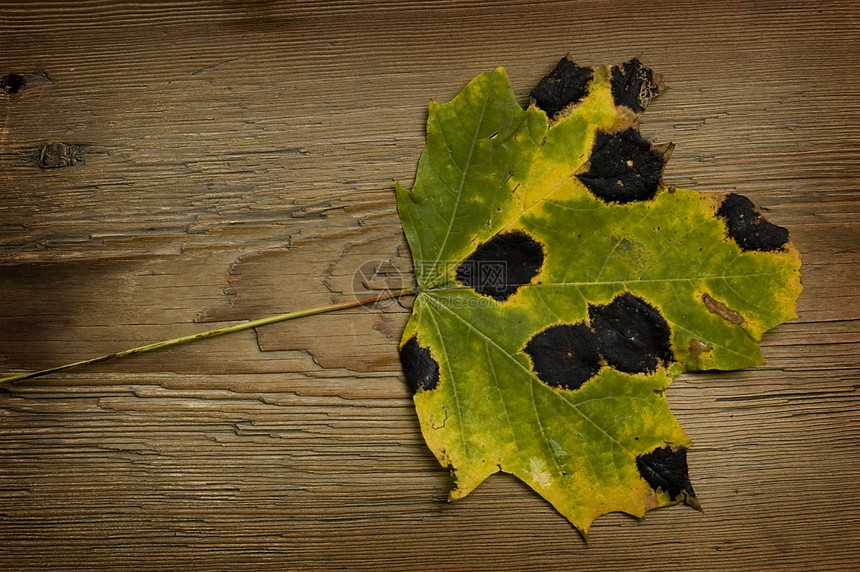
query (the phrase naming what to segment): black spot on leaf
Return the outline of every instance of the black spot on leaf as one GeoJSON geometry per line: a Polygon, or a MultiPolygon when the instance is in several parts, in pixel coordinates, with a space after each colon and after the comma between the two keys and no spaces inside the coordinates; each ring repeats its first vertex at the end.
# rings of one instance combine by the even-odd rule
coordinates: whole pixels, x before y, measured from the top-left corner
{"type": "Polygon", "coordinates": [[[659,448],[647,454],[639,455],[636,459],[637,467],[641,476],[655,491],[659,489],[668,494],[673,501],[684,500],[690,504],[696,506],[695,495],[689,479],[686,452],[683,448],[675,450],[668,446],[659,448]]]}
{"type": "Polygon", "coordinates": [[[477,248],[475,252],[459,265],[456,272],[456,280],[462,284],[474,288],[479,294],[490,296],[496,300],[503,301],[516,292],[519,287],[530,282],[532,278],[538,274],[543,263],[544,255],[541,245],[524,232],[516,231],[497,235],[477,248]]]}
{"type": "Polygon", "coordinates": [[[435,388],[439,380],[439,365],[431,356],[429,348],[419,346],[417,336],[413,336],[400,348],[400,357],[408,386],[413,393],[422,390],[431,390],[435,388]]]}
{"type": "Polygon", "coordinates": [[[589,165],[589,170],[577,176],[596,196],[608,202],[626,203],[639,200],[649,200],[654,198],[659,186],[666,157],[660,150],[656,149],[633,128],[628,129],[614,134],[602,132],[596,134],[589,165]]]}
{"type": "Polygon", "coordinates": [[[730,193],[726,197],[718,210],[717,215],[725,220],[728,236],[734,240],[742,250],[776,251],[781,249],[788,241],[788,229],[768,222],[760,213],[756,211],[752,202],[747,198],[738,194],[730,193]]]}
{"type": "Polygon", "coordinates": [[[623,64],[612,67],[610,84],[615,104],[625,106],[638,113],[643,111],[651,99],[660,93],[660,87],[651,69],[644,66],[635,58],[623,64]]]}
{"type": "Polygon", "coordinates": [[[595,334],[600,352],[611,367],[627,373],[644,373],[653,372],[659,365],[674,361],[670,340],[671,331],[666,321],[656,309],[641,299],[628,292],[615,298],[610,304],[603,306],[589,306],[590,325],[595,334]]]}
{"type": "Polygon", "coordinates": [[[592,68],[578,66],[567,58],[563,58],[551,72],[541,80],[531,93],[537,107],[545,111],[548,117],[552,118],[556,113],[565,107],[580,100],[587,92],[588,86],[593,76],[592,68]]]}
{"type": "Polygon", "coordinates": [[[592,331],[583,323],[570,325],[559,325],[553,326],[539,333],[530,339],[524,350],[530,357],[538,378],[549,385],[573,389],[577,389],[586,381],[596,374],[600,367],[600,357],[596,339],[592,331]]]}

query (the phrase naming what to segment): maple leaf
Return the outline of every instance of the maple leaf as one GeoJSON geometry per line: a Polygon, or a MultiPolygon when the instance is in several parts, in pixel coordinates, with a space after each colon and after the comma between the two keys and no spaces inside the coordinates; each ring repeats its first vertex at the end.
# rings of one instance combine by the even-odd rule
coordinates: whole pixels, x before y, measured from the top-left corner
{"type": "MultiPolygon", "coordinates": [[[[479,75],[449,104],[430,103],[426,144],[412,190],[396,186],[398,209],[412,254],[419,289],[399,349],[425,440],[441,464],[452,468],[456,479],[451,498],[464,497],[490,475],[501,470],[516,475],[554,505],[583,535],[598,516],[616,510],[640,516],[650,509],[682,501],[698,506],[687,471],[686,452],[691,443],[670,411],[663,392],[685,370],[744,368],[764,363],[758,344],[765,331],[792,317],[800,288],[800,258],[785,229],[767,222],[748,199],[737,194],[709,195],[663,186],[660,176],[672,145],[654,147],[637,132],[637,121],[651,99],[661,91],[660,79],[636,60],[617,66],[582,67],[565,58],[535,88],[529,108],[519,107],[503,68],[479,75]]],[[[362,299],[266,317],[46,369],[1,377],[0,383],[18,381],[280,322],[417,293],[405,288],[362,299]]]]}
{"type": "Polygon", "coordinates": [[[734,194],[716,196],[664,186],[660,177],[671,146],[655,147],[641,136],[636,125],[649,100],[661,91],[660,79],[634,59],[620,66],[582,67],[565,58],[535,89],[526,110],[518,104],[503,67],[477,76],[449,104],[430,103],[426,143],[411,191],[397,184],[398,209],[413,257],[419,291],[399,349],[425,441],[441,464],[453,470],[455,485],[450,498],[464,497],[495,471],[511,473],[532,487],[585,535],[594,519],[612,510],[642,516],[647,510],[683,501],[698,506],[688,475],[686,453],[691,443],[669,409],[664,391],[685,370],[747,368],[764,362],[758,345],[763,332],[792,317],[800,287],[800,258],[783,228],[768,223],[745,197],[734,194]]]}

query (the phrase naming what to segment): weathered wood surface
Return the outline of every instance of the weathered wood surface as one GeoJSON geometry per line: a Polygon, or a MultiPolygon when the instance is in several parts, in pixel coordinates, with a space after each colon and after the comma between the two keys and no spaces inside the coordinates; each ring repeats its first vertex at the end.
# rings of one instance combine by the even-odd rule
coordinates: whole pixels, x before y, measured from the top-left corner
{"type": "Polygon", "coordinates": [[[0,392],[0,569],[151,569],[620,570],[850,570],[860,566],[858,425],[860,182],[860,12],[852,2],[638,3],[634,9],[601,2],[452,2],[300,2],[2,3],[0,14],[0,167],[0,369],[5,373],[54,365],[240,320],[350,298],[354,272],[365,260],[390,260],[408,275],[408,256],[395,214],[393,179],[411,183],[420,149],[428,99],[449,100],[474,74],[504,64],[524,102],[531,87],[564,53],[588,64],[620,62],[635,56],[662,73],[672,88],[650,106],[641,127],[646,137],[677,144],[664,179],[681,187],[745,193],[785,227],[805,258],[798,320],[769,332],[763,344],[768,365],[744,372],[682,376],[667,393],[674,410],[695,443],[689,455],[692,479],[706,512],[677,507],[651,512],[643,522],[615,513],[595,522],[588,546],[554,509],[514,479],[498,474],[461,502],[446,503],[450,479],[423,445],[395,354],[406,309],[354,310],[241,334],[5,387],[0,392]]]}

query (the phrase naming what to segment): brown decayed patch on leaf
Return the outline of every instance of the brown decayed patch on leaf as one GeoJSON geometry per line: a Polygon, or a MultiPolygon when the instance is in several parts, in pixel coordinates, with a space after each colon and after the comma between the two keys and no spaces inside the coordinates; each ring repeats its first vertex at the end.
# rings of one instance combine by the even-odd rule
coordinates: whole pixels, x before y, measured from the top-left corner
{"type": "Polygon", "coordinates": [[[690,354],[694,356],[710,351],[712,348],[707,344],[697,339],[691,339],[689,343],[689,350],[690,354]]]}
{"type": "Polygon", "coordinates": [[[709,312],[716,314],[733,324],[738,325],[745,323],[742,315],[736,311],[730,309],[723,303],[716,300],[705,292],[702,296],[702,300],[709,312]]]}

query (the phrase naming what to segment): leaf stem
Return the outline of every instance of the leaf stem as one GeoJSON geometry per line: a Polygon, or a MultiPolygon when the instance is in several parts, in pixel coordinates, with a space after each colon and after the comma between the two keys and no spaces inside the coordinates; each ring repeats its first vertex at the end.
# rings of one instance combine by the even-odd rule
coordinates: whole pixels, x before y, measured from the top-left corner
{"type": "Polygon", "coordinates": [[[385,300],[416,294],[417,290],[409,289],[391,290],[371,297],[314,308],[271,316],[220,328],[131,348],[122,351],[41,370],[0,378],[0,384],[39,377],[88,365],[181,345],[196,341],[259,327],[283,321],[365,305],[385,300]]]}

